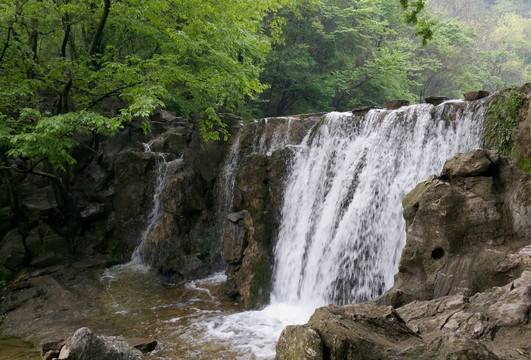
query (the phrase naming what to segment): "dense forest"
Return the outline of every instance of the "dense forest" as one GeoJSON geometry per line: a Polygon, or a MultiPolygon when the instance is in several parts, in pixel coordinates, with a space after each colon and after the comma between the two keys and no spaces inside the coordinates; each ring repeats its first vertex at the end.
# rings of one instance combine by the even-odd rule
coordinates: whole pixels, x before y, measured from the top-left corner
{"type": "Polygon", "coordinates": [[[197,119],[205,139],[226,139],[229,135],[217,114],[222,110],[236,113],[245,119],[276,115],[350,109],[354,106],[380,104],[395,97],[421,103],[425,95],[460,97],[464,91],[482,89],[492,91],[531,80],[531,4],[525,0],[419,0],[408,4],[408,0],[292,0],[258,1],[228,0],[221,3],[214,0],[123,0],[5,0],[0,2],[0,157],[25,159],[16,170],[34,172],[36,165],[44,163],[60,169],[74,161],[69,152],[75,133],[115,133],[124,121],[147,116],[157,107],[165,107],[178,115],[197,119]]]}
{"type": "Polygon", "coordinates": [[[379,105],[392,98],[400,98],[422,103],[424,96],[437,95],[459,99],[465,91],[481,89],[493,91],[531,81],[531,3],[524,0],[429,0],[425,14],[434,32],[432,39],[424,47],[420,38],[413,36],[417,28],[406,24],[395,0],[344,1],[321,0],[311,4],[306,3],[295,9],[284,9],[283,14],[287,20],[284,29],[284,42],[275,45],[269,54],[260,80],[270,86],[253,104],[256,108],[254,115],[276,115],[328,110],[347,110],[360,105],[379,105]]]}

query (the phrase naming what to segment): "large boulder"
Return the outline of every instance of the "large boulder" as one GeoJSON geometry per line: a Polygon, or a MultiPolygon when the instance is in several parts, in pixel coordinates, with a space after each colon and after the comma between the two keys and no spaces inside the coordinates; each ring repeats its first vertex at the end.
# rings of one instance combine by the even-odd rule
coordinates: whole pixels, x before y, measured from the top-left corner
{"type": "Polygon", "coordinates": [[[531,203],[529,192],[531,185],[531,176],[519,170],[506,158],[500,158],[495,151],[476,150],[465,154],[459,154],[446,162],[441,175],[420,184],[404,198],[403,203],[407,232],[407,239],[393,289],[384,296],[382,302],[398,307],[414,299],[427,300],[444,296],[458,294],[468,296],[495,286],[503,286],[516,278],[528,266],[515,254],[515,250],[529,242],[531,235],[531,203]]]}
{"type": "Polygon", "coordinates": [[[66,344],[61,348],[58,359],[63,360],[92,360],[96,359],[101,360],[139,360],[143,359],[143,355],[141,351],[131,346],[121,337],[99,336],[94,334],[91,330],[85,327],[77,330],[71,338],[67,340],[66,344]]]}

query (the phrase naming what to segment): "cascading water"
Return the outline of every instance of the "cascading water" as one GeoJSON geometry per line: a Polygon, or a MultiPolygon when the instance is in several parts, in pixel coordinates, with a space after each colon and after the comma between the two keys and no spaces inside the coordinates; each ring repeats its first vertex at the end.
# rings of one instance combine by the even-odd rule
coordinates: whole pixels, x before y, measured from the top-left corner
{"type": "Polygon", "coordinates": [[[395,111],[371,111],[362,119],[347,113],[330,113],[314,136],[309,135],[297,151],[287,184],[278,243],[275,252],[275,266],[272,298],[277,302],[300,303],[315,307],[329,303],[341,304],[371,300],[392,286],[405,239],[405,223],[402,217],[401,200],[417,183],[440,171],[444,162],[458,152],[464,152],[480,146],[480,119],[472,113],[453,122],[444,119],[429,105],[418,105],[395,111]]]}

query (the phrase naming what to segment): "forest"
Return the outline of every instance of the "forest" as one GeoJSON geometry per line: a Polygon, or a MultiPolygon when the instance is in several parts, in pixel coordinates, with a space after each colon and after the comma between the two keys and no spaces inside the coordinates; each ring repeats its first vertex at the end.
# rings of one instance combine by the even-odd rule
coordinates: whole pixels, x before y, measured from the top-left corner
{"type": "Polygon", "coordinates": [[[482,89],[494,91],[531,81],[531,4],[525,0],[436,0],[409,2],[404,0],[291,0],[259,1],[228,0],[221,3],[214,0],[123,0],[5,0],[0,3],[0,157],[24,159],[24,171],[34,171],[36,165],[43,163],[61,171],[74,161],[70,154],[76,133],[114,134],[124,123],[135,117],[147,117],[156,107],[163,107],[181,116],[198,120],[204,139],[228,139],[229,133],[217,114],[229,111],[245,119],[333,110],[344,111],[360,105],[378,105],[390,99],[405,99],[415,103],[430,95],[458,98],[466,91],[482,89]]]}

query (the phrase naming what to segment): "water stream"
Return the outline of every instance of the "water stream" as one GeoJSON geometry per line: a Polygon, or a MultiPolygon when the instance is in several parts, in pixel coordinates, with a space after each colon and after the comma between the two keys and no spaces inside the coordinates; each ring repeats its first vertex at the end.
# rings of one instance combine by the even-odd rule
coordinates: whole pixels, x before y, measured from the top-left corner
{"type": "MultiPolygon", "coordinates": [[[[124,335],[128,336],[127,331],[162,340],[161,346],[148,359],[272,359],[275,354],[275,343],[285,325],[305,323],[316,307],[331,303],[341,304],[371,300],[391,287],[405,240],[405,225],[402,216],[401,200],[417,183],[440,171],[445,161],[456,153],[468,151],[480,146],[481,125],[484,109],[478,105],[454,101],[435,107],[428,105],[409,106],[396,111],[372,110],[364,117],[354,116],[350,113],[332,113],[298,145],[289,144],[290,137],[283,134],[274,134],[269,141],[263,134],[256,134],[254,151],[266,154],[289,145],[294,154],[286,186],[275,258],[271,305],[260,311],[243,311],[240,305],[221,300],[215,292],[225,279],[219,274],[207,279],[174,286],[161,283],[154,274],[131,265],[112,268],[101,277],[110,294],[107,306],[109,313],[117,319],[124,318],[124,335]]],[[[226,175],[236,170],[231,166],[237,162],[238,137],[223,176],[231,182],[233,177],[226,175]]],[[[157,189],[165,182],[157,179],[157,189]]],[[[261,128],[268,129],[267,119],[261,128]]],[[[232,192],[233,183],[225,188],[232,192]]],[[[224,203],[224,211],[231,207],[224,203]]],[[[150,222],[157,215],[149,215],[150,222]]]]}

